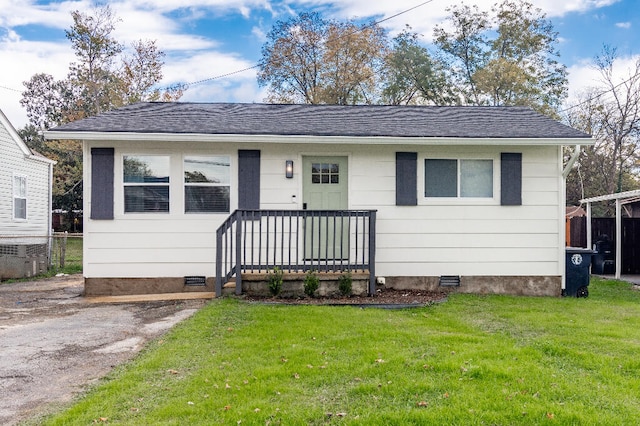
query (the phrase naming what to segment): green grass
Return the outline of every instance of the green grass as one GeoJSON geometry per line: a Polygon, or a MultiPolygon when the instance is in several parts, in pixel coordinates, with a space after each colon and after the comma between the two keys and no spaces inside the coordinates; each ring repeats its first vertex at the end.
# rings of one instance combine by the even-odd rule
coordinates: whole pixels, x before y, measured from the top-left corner
{"type": "Polygon", "coordinates": [[[64,256],[64,267],[60,267],[60,258],[61,254],[60,247],[63,242],[63,238],[58,238],[54,239],[54,244],[52,249],[53,267],[48,271],[47,275],[52,276],[58,273],[73,274],[82,272],[83,262],[82,258],[83,246],[83,237],[70,236],[66,238],[66,248],[64,256]]]}
{"type": "Polygon", "coordinates": [[[66,411],[43,421],[47,425],[86,425],[95,421],[113,424],[211,425],[215,424],[270,425],[360,424],[375,425],[403,424],[492,425],[636,425],[640,416],[640,293],[626,283],[593,279],[588,299],[453,295],[447,302],[418,309],[390,310],[343,307],[256,305],[229,299],[216,300],[142,352],[132,363],[118,369],[66,411]]]}

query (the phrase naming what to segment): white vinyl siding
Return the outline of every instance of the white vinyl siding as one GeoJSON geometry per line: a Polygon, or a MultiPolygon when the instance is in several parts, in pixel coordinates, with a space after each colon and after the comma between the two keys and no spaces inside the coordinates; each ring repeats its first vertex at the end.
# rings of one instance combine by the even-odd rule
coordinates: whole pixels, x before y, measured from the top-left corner
{"type": "MultiPolygon", "coordinates": [[[[49,234],[50,214],[50,183],[49,176],[50,164],[46,161],[35,159],[25,153],[14,139],[15,135],[4,126],[0,116],[0,236],[6,235],[17,236],[30,236],[22,242],[30,244],[37,243],[45,243],[49,234]],[[14,179],[16,176],[25,177],[27,185],[27,204],[26,219],[15,219],[14,179]],[[43,237],[36,241],[33,236],[43,237]]],[[[25,199],[21,195],[18,199],[25,199]]]]}
{"type": "MultiPolygon", "coordinates": [[[[260,209],[302,209],[302,156],[339,156],[348,157],[349,209],[377,209],[377,232],[376,275],[383,276],[499,275],[538,276],[562,276],[563,233],[560,200],[562,193],[560,173],[561,167],[558,146],[427,146],[306,144],[302,146],[271,143],[185,143],[124,141],[113,143],[116,157],[114,221],[87,221],[85,228],[85,277],[179,277],[189,275],[215,276],[215,231],[228,214],[185,214],[184,209],[184,156],[229,156],[229,211],[237,209],[237,149],[257,149],[261,150],[260,209]],[[162,215],[124,214],[122,175],[122,156],[132,154],[135,147],[135,154],[169,155],[171,165],[170,188],[171,194],[170,213],[162,215]],[[424,162],[426,158],[493,159],[493,198],[464,198],[432,200],[424,199],[424,162]],[[395,155],[397,151],[418,153],[418,206],[395,206],[395,155]],[[522,152],[522,206],[500,206],[500,152],[522,152]],[[294,161],[294,177],[287,180],[284,165],[287,160],[294,161]]],[[[105,146],[104,142],[85,143],[85,159],[92,146],[105,146]]],[[[90,164],[85,161],[85,173],[89,173],[90,164]]],[[[85,194],[90,194],[90,188],[85,187],[85,194]]],[[[85,174],[85,182],[90,182],[89,176],[85,174]]]]}

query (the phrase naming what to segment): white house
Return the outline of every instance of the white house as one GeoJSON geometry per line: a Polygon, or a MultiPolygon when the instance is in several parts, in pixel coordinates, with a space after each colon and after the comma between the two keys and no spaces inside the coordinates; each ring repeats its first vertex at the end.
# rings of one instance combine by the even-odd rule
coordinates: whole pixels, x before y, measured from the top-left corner
{"type": "Polygon", "coordinates": [[[51,196],[53,161],[31,151],[22,140],[5,115],[0,110],[0,279],[28,277],[46,271],[48,265],[49,239],[51,231],[51,196]]]}
{"type": "Polygon", "coordinates": [[[84,156],[84,230],[84,270],[86,294],[117,294],[155,292],[197,291],[212,287],[216,273],[224,280],[281,265],[287,271],[356,269],[368,271],[373,278],[389,287],[435,289],[442,285],[462,292],[559,295],[565,283],[565,202],[562,147],[592,144],[590,136],[523,107],[462,107],[140,103],[58,127],[46,133],[46,138],[83,140],[84,156]]]}

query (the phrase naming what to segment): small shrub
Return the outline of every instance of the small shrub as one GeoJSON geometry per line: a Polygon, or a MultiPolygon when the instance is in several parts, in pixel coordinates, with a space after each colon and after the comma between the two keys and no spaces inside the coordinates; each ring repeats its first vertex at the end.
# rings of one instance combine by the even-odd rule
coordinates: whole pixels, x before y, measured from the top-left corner
{"type": "Polygon", "coordinates": [[[340,293],[344,296],[350,296],[352,292],[352,277],[350,272],[348,272],[340,276],[339,281],[339,289],[340,293]]]}
{"type": "Polygon", "coordinates": [[[281,292],[283,283],[283,271],[279,267],[275,267],[272,272],[268,273],[268,285],[270,293],[274,296],[278,296],[281,292]]]}
{"type": "Polygon", "coordinates": [[[307,273],[304,280],[304,293],[310,297],[314,297],[316,292],[319,287],[319,279],[314,272],[310,270],[307,273]]]}

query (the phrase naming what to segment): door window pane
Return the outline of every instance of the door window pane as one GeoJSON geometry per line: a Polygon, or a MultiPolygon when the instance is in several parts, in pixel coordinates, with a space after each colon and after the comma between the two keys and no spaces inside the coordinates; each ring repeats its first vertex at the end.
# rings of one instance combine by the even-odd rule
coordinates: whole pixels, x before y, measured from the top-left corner
{"type": "Polygon", "coordinates": [[[443,159],[425,159],[425,197],[457,197],[457,160],[443,159]]]}
{"type": "Polygon", "coordinates": [[[335,163],[312,163],[312,170],[311,179],[313,184],[339,184],[339,164],[335,163]]]}

